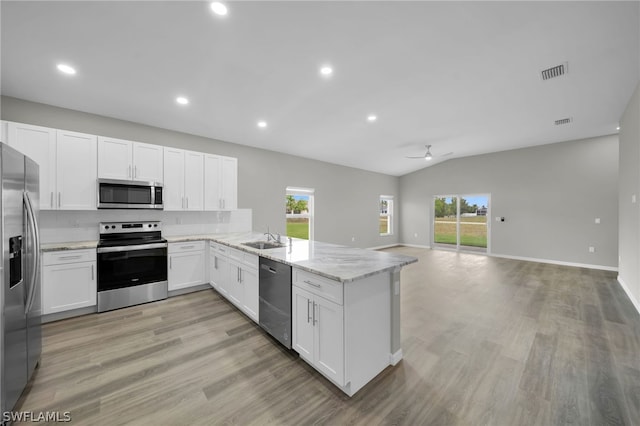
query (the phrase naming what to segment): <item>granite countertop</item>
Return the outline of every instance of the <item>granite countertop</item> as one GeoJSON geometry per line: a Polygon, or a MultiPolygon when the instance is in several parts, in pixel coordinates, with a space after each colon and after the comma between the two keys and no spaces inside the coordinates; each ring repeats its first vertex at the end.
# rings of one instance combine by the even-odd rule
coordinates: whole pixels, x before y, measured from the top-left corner
{"type": "Polygon", "coordinates": [[[243,245],[242,243],[253,241],[265,241],[265,235],[258,233],[241,233],[198,235],[164,237],[170,242],[180,242],[202,240],[210,240],[236,249],[255,254],[342,282],[348,282],[396,269],[417,262],[417,258],[399,254],[356,248],[321,242],[293,238],[290,245],[288,237],[283,237],[284,247],[260,250],[243,245]]]}
{"type": "MultiPolygon", "coordinates": [[[[243,233],[211,234],[176,236],[164,236],[169,243],[193,241],[211,241],[277,261],[335,280],[343,282],[348,282],[396,269],[417,262],[417,258],[399,254],[356,248],[328,243],[293,238],[290,243],[288,237],[283,237],[284,247],[260,250],[243,245],[242,243],[253,241],[267,241],[262,233],[245,232],[243,233]]],[[[43,252],[66,250],[93,249],[97,247],[97,241],[82,241],[41,244],[41,248],[43,252]]]]}
{"type": "Polygon", "coordinates": [[[42,252],[47,252],[69,250],[92,249],[96,249],[98,241],[81,241],[79,242],[67,242],[49,243],[41,244],[40,246],[42,252]]]}

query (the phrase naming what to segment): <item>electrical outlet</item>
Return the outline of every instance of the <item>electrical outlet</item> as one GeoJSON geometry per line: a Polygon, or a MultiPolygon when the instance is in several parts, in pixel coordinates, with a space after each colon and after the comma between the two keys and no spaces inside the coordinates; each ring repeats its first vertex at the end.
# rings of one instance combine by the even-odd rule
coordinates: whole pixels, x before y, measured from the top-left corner
{"type": "Polygon", "coordinates": [[[595,224],[599,224],[601,223],[601,219],[599,218],[595,218],[595,224]]]}
{"type": "Polygon", "coordinates": [[[591,246],[589,246],[589,253],[595,253],[595,247],[591,246]]]}
{"type": "Polygon", "coordinates": [[[501,217],[496,217],[495,220],[496,222],[500,222],[501,221],[501,217]]]}
{"type": "Polygon", "coordinates": [[[632,195],[631,200],[632,203],[636,203],[636,195],[634,195],[636,194],[632,195]]]}
{"type": "Polygon", "coordinates": [[[351,241],[354,242],[355,242],[356,238],[355,236],[352,236],[351,241]]]}

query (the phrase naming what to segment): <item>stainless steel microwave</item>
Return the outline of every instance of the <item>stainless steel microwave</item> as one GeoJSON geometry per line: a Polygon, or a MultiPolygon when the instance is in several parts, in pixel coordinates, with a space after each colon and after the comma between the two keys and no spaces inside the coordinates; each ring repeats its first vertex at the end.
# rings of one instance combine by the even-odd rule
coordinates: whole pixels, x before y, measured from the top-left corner
{"type": "Polygon", "coordinates": [[[100,209],[163,209],[163,188],[162,184],[151,182],[145,182],[122,180],[102,179],[98,179],[97,184],[98,185],[97,192],[98,199],[97,206],[100,209]]]}

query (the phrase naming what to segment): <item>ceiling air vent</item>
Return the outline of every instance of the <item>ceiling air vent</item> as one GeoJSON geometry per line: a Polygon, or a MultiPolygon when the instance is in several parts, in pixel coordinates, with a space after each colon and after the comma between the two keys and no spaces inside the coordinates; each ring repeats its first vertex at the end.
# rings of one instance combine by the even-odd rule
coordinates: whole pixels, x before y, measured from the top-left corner
{"type": "Polygon", "coordinates": [[[541,72],[542,81],[547,80],[564,75],[568,72],[568,64],[569,63],[565,62],[561,64],[547,69],[546,69],[541,72]]]}
{"type": "Polygon", "coordinates": [[[569,118],[565,118],[557,120],[555,120],[555,125],[563,125],[568,124],[572,122],[572,118],[570,116],[569,118]]]}

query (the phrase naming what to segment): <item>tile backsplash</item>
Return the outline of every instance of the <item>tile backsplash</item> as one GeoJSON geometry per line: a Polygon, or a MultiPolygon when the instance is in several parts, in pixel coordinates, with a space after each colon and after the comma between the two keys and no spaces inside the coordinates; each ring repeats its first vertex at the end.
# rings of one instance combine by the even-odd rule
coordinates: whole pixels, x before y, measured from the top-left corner
{"type": "Polygon", "coordinates": [[[241,209],[233,211],[213,211],[201,212],[179,211],[129,210],[64,211],[40,211],[40,225],[41,243],[84,241],[99,240],[98,226],[100,222],[121,222],[143,220],[158,220],[163,222],[163,236],[170,236],[251,231],[252,223],[252,209],[241,209]]]}

